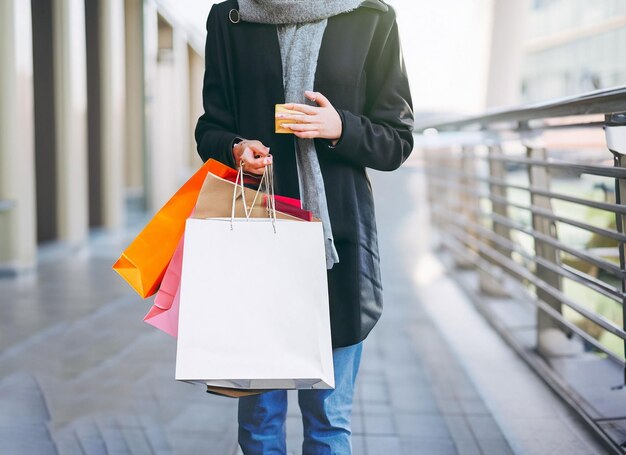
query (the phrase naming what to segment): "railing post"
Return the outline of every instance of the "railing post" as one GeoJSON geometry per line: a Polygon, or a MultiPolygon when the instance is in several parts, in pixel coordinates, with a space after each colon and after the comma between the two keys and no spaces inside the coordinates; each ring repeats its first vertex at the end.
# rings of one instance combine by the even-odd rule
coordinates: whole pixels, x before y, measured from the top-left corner
{"type": "MultiPolygon", "coordinates": [[[[608,148],[613,155],[615,167],[626,167],[626,113],[618,113],[605,116],[605,135],[608,148]]],[[[622,205],[626,203],[625,199],[626,191],[626,181],[623,179],[616,179],[615,184],[615,192],[616,204],[622,205]]],[[[620,240],[618,249],[619,251],[620,267],[622,271],[626,271],[626,247],[624,242],[620,240]]],[[[618,231],[623,234],[626,232],[626,217],[616,213],[616,227],[618,231]]],[[[622,328],[626,328],[626,299],[622,298],[622,311],[623,315],[622,328]]],[[[622,292],[626,292],[626,277],[622,276],[622,292]]],[[[624,371],[624,385],[626,385],[626,368],[624,371]]],[[[626,340],[624,343],[624,351],[626,357],[626,340]]]]}
{"type": "MultiPolygon", "coordinates": [[[[459,215],[462,219],[466,219],[472,223],[479,223],[480,221],[476,213],[476,209],[480,207],[480,199],[471,191],[461,191],[451,202],[452,207],[448,213],[453,213],[457,210],[458,203],[460,203],[461,209],[459,215]]],[[[477,181],[474,177],[476,173],[476,160],[474,148],[471,146],[464,146],[462,150],[460,164],[462,175],[459,182],[462,188],[472,189],[473,190],[477,188],[477,181]]],[[[458,268],[471,269],[475,268],[475,263],[471,259],[455,254],[455,263],[458,268]]],[[[477,240],[477,234],[472,226],[469,222],[466,230],[469,235],[477,240]]],[[[467,250],[472,250],[476,255],[479,252],[467,245],[467,250]]]]}
{"type": "Polygon", "coordinates": [[[447,190],[444,191],[436,181],[440,178],[436,173],[438,169],[444,167],[445,162],[443,157],[449,155],[450,150],[443,148],[431,149],[425,148],[423,153],[424,159],[424,169],[427,170],[426,175],[427,199],[430,210],[430,220],[433,228],[431,238],[433,243],[432,246],[435,250],[443,246],[441,231],[446,227],[438,211],[444,207],[446,199],[447,190]],[[429,166],[435,169],[435,174],[433,175],[428,170],[429,166]]]}
{"type": "MultiPolygon", "coordinates": [[[[569,353],[563,336],[559,324],[551,317],[539,309],[537,313],[537,348],[539,352],[547,356],[561,355],[569,353]]],[[[546,167],[528,165],[529,186],[541,190],[550,191],[550,178],[549,171],[546,167]]],[[[559,253],[557,249],[534,237],[535,256],[555,264],[560,264],[559,253]]],[[[555,222],[533,213],[532,218],[532,226],[534,231],[557,239],[555,222]]],[[[563,290],[560,276],[556,273],[537,263],[534,274],[554,289],[563,290]]],[[[537,288],[536,293],[537,298],[548,304],[561,314],[562,311],[562,302],[541,289],[537,288]]],[[[534,144],[526,144],[527,157],[534,160],[547,161],[547,150],[534,144]]],[[[531,192],[531,205],[540,208],[552,211],[551,201],[549,197],[536,194],[531,192]]]]}
{"type": "MultiPolygon", "coordinates": [[[[479,283],[481,291],[489,295],[497,297],[504,297],[508,295],[502,284],[502,280],[484,270],[480,270],[479,275],[479,283]]],[[[488,168],[490,177],[504,181],[506,178],[506,170],[504,161],[489,159],[493,155],[502,154],[502,149],[500,145],[490,145],[488,149],[488,168]]],[[[492,219],[492,229],[493,233],[507,240],[510,240],[510,230],[511,229],[492,219]]],[[[496,185],[489,183],[489,194],[492,196],[507,198],[507,189],[500,185],[496,185]]],[[[501,202],[495,202],[492,198],[492,212],[504,217],[508,217],[508,210],[507,205],[501,202]]],[[[503,256],[510,258],[510,251],[494,242],[489,242],[494,249],[503,256]]]]}

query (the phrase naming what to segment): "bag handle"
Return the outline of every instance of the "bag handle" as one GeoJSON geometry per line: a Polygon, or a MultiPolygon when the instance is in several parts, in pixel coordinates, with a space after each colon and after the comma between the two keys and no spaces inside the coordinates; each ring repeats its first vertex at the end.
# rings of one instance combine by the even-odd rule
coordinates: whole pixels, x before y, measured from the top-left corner
{"type": "Polygon", "coordinates": [[[234,187],[231,210],[231,218],[230,225],[232,231],[235,214],[236,201],[237,191],[240,188],[245,217],[248,221],[257,202],[262,186],[267,197],[267,207],[268,215],[272,222],[274,232],[276,232],[276,215],[273,172],[272,164],[265,166],[263,174],[259,183],[259,188],[256,192],[249,210],[246,202],[244,181],[243,162],[242,160],[239,165],[234,187]]]}

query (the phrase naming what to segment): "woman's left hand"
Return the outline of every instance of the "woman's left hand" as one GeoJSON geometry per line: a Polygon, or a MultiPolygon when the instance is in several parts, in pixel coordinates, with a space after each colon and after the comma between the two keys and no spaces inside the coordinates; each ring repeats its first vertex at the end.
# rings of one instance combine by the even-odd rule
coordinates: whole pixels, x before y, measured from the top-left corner
{"type": "Polygon", "coordinates": [[[291,103],[284,104],[286,109],[297,111],[302,114],[290,114],[282,113],[276,114],[276,118],[291,120],[296,120],[302,123],[290,124],[281,125],[293,131],[296,136],[300,138],[321,138],[330,139],[334,146],[341,136],[342,132],[342,122],[340,116],[327,98],[322,94],[318,92],[305,91],[305,96],[309,99],[316,102],[319,107],[311,106],[303,104],[291,103]]]}

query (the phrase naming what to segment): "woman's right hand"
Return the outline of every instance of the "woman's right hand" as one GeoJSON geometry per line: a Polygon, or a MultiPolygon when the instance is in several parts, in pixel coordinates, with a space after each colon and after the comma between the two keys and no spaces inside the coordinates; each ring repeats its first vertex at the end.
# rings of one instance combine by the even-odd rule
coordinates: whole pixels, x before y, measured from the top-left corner
{"type": "Polygon", "coordinates": [[[243,140],[233,146],[233,156],[236,164],[238,165],[242,162],[242,167],[244,172],[256,175],[262,175],[266,166],[272,163],[272,156],[269,154],[270,148],[265,146],[259,140],[243,140]]]}

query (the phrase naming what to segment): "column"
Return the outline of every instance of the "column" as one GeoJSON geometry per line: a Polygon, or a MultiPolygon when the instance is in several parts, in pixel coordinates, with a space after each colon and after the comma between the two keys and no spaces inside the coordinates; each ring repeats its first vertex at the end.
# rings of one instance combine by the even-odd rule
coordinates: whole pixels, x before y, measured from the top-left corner
{"type": "Polygon", "coordinates": [[[0,175],[0,200],[9,201],[0,210],[0,269],[7,269],[17,271],[34,267],[36,260],[35,171],[34,161],[34,116],[31,5],[29,1],[17,0],[0,1],[0,94],[0,175]]]}
{"type": "Polygon", "coordinates": [[[125,65],[126,69],[125,76],[126,91],[125,96],[126,123],[125,136],[125,175],[126,197],[130,197],[141,204],[141,206],[145,205],[144,167],[146,148],[144,137],[145,130],[144,119],[144,40],[143,36],[144,30],[144,6],[142,0],[125,0],[125,7],[125,65]]]}
{"type": "Polygon", "coordinates": [[[86,238],[88,231],[87,136],[86,114],[87,110],[86,74],[85,14],[83,0],[53,0],[55,98],[56,102],[56,114],[58,189],[58,227],[59,239],[73,245],[81,244],[86,238]]]}
{"type": "Polygon", "coordinates": [[[152,126],[149,167],[150,177],[154,183],[150,185],[150,198],[153,210],[159,208],[177,191],[185,175],[184,165],[190,145],[187,126],[189,121],[188,100],[188,66],[186,44],[178,31],[162,17],[158,15],[158,48],[152,97],[153,103],[151,118],[152,126]]]}
{"type": "Polygon", "coordinates": [[[190,97],[190,114],[189,135],[191,142],[189,156],[189,166],[195,168],[201,165],[201,160],[197,152],[194,134],[196,123],[199,117],[203,114],[204,110],[202,102],[202,91],[204,72],[204,59],[189,45],[189,75],[190,85],[189,89],[190,97]]]}
{"type": "Polygon", "coordinates": [[[518,104],[521,87],[521,72],[524,55],[524,47],[526,40],[526,26],[531,7],[529,0],[518,0],[514,1],[493,1],[493,10],[492,29],[487,82],[486,107],[509,106],[518,104]]]}
{"type": "Polygon", "coordinates": [[[173,31],[174,81],[175,84],[173,90],[177,96],[173,96],[173,107],[176,114],[175,134],[176,138],[176,148],[172,151],[175,155],[178,172],[175,183],[176,187],[180,186],[181,178],[191,171],[188,165],[189,152],[194,146],[193,134],[190,134],[190,124],[196,120],[190,118],[190,65],[189,46],[183,31],[175,27],[173,31]]]}
{"type": "Polygon", "coordinates": [[[124,225],[125,203],[125,186],[124,169],[125,143],[125,43],[124,0],[101,0],[99,4],[100,8],[100,65],[101,73],[100,77],[101,85],[101,150],[102,214],[103,226],[107,228],[118,228],[124,225]]]}
{"type": "Polygon", "coordinates": [[[159,184],[153,172],[156,159],[154,149],[156,145],[155,137],[157,128],[156,123],[156,116],[158,112],[157,100],[157,61],[159,50],[159,43],[158,14],[154,0],[146,0],[143,4],[143,52],[144,76],[143,80],[145,105],[144,104],[145,146],[143,169],[144,188],[146,204],[149,209],[155,210],[159,208],[157,193],[159,184]]]}

